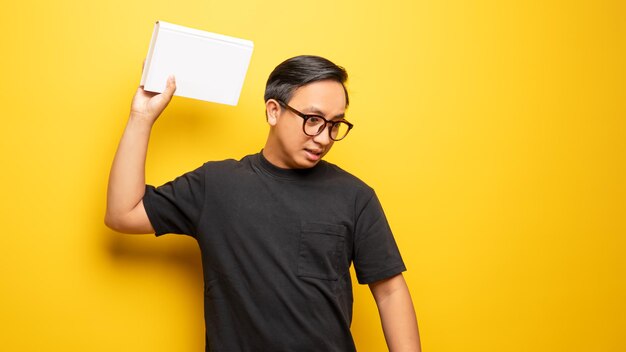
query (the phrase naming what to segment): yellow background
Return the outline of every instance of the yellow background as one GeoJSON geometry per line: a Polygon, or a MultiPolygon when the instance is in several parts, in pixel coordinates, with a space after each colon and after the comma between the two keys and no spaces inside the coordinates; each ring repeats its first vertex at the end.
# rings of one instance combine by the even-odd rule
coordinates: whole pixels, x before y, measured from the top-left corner
{"type": "MultiPolygon", "coordinates": [[[[155,19],[253,40],[256,47],[239,104],[236,108],[176,97],[154,128],[147,166],[147,181],[158,185],[209,160],[237,158],[261,150],[266,134],[262,97],[266,76],[282,59],[304,53],[324,55],[349,69],[351,106],[347,113],[356,126],[349,138],[337,144],[327,158],[360,177],[377,190],[409,269],[405,275],[413,295],[425,351],[603,351],[626,351],[626,239],[626,8],[623,1],[462,1],[458,0],[400,1],[161,1],[81,1],[5,0],[0,11],[0,188],[0,349],[4,351],[201,351],[204,345],[200,256],[193,239],[183,236],[133,236],[116,234],[103,225],[108,172],[135,91],[155,19]]],[[[373,299],[366,286],[356,288],[353,332],[360,351],[383,351],[385,345],[373,299]]]]}

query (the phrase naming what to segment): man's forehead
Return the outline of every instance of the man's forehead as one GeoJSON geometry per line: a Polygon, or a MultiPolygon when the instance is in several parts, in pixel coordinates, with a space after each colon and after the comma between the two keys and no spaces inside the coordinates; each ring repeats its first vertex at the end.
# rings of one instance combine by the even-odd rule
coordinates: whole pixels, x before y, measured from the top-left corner
{"type": "Polygon", "coordinates": [[[345,89],[342,83],[332,80],[322,80],[313,82],[297,87],[293,92],[294,97],[301,94],[308,95],[325,95],[323,96],[335,95],[339,98],[341,97],[345,99],[345,89]]]}
{"type": "Polygon", "coordinates": [[[345,105],[344,108],[340,110],[342,111],[335,112],[329,111],[325,111],[321,108],[314,104],[307,105],[305,105],[302,109],[301,107],[301,112],[308,114],[319,115],[327,118],[328,119],[332,119],[343,118],[345,115],[345,105]]]}
{"type": "Polygon", "coordinates": [[[302,86],[295,90],[289,102],[298,105],[302,112],[306,109],[308,113],[324,115],[329,114],[337,115],[344,112],[346,108],[346,100],[344,86],[340,83],[335,81],[325,80],[310,83],[306,85],[302,86]]]}

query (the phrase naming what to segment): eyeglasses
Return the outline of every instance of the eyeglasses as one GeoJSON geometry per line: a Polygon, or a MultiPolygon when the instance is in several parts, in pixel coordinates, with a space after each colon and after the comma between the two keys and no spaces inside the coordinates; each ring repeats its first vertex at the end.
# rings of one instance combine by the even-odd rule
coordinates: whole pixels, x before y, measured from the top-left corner
{"type": "Polygon", "coordinates": [[[285,103],[278,100],[279,104],[300,117],[303,118],[303,132],[309,136],[316,136],[322,133],[328,124],[330,123],[329,136],[333,141],[338,141],[346,137],[349,131],[353,128],[353,124],[343,120],[337,121],[330,121],[319,115],[311,115],[305,114],[297,110],[285,103]]]}

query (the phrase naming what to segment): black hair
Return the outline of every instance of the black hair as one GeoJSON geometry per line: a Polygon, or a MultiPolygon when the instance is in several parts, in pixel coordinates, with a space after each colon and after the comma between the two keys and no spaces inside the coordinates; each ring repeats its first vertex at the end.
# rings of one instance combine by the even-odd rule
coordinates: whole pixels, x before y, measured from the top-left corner
{"type": "Polygon", "coordinates": [[[275,99],[283,102],[288,103],[292,97],[295,90],[310,83],[325,80],[332,80],[342,84],[344,90],[347,108],[349,102],[348,93],[345,86],[348,76],[345,69],[322,57],[309,55],[301,55],[286,60],[277,66],[270,75],[267,81],[264,98],[266,102],[270,99],[275,99]]]}

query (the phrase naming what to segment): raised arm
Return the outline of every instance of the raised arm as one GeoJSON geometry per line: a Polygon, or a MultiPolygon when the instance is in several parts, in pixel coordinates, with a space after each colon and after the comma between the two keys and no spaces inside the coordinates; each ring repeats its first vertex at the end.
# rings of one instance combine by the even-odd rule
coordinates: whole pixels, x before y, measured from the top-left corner
{"type": "Polygon", "coordinates": [[[387,345],[390,352],[421,352],[420,338],[414,309],[408,288],[402,274],[399,274],[390,278],[373,283],[369,285],[371,291],[377,304],[387,345]]]}
{"type": "Polygon", "coordinates": [[[126,233],[153,233],[154,231],[148,218],[142,201],[145,189],[145,164],[149,138],[154,123],[170,101],[176,89],[175,80],[173,76],[168,79],[165,91],[160,94],[145,91],[142,86],[138,88],[132,101],[130,115],[125,129],[121,139],[110,171],[107,194],[107,206],[105,218],[105,224],[113,230],[126,233]]]}

